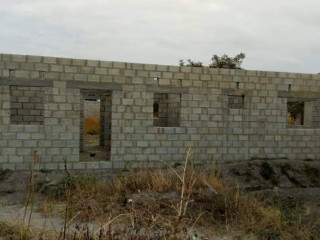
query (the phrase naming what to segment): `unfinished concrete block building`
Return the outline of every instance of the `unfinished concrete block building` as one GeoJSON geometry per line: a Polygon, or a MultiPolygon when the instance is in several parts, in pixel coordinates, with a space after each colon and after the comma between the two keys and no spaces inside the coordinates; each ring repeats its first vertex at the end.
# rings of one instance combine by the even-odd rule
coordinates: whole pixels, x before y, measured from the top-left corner
{"type": "Polygon", "coordinates": [[[244,160],[259,158],[320,159],[320,75],[276,72],[253,71],[157,65],[34,56],[0,54],[0,169],[28,170],[32,161],[32,152],[36,150],[42,157],[40,169],[64,169],[64,161],[69,169],[103,169],[134,168],[143,166],[156,167],[160,165],[162,160],[172,163],[183,161],[187,147],[192,146],[194,160],[199,162],[244,160]],[[100,116],[99,156],[85,155],[84,132],[85,101],[99,102],[100,116]],[[303,111],[297,124],[288,124],[288,107],[290,103],[301,103],[303,111]]]}

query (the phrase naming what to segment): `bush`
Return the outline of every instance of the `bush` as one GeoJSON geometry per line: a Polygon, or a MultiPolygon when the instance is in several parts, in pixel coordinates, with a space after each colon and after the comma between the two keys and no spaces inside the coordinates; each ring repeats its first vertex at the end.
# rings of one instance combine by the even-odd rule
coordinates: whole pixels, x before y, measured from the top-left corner
{"type": "Polygon", "coordinates": [[[260,172],[261,176],[268,180],[272,179],[275,173],[271,165],[267,162],[262,162],[260,172]]]}
{"type": "Polygon", "coordinates": [[[93,116],[89,116],[85,118],[84,125],[84,130],[86,134],[93,134],[91,135],[98,134],[100,131],[100,118],[98,117],[93,116]]]}
{"type": "Polygon", "coordinates": [[[44,193],[50,196],[52,196],[58,199],[64,198],[67,190],[74,190],[77,186],[86,184],[88,181],[88,179],[87,178],[77,177],[79,178],[68,176],[59,181],[58,183],[53,185],[47,186],[44,189],[44,193]]]}
{"type": "Polygon", "coordinates": [[[311,182],[315,183],[319,183],[320,173],[319,169],[311,166],[309,164],[305,164],[305,169],[304,169],[307,175],[311,181],[311,182]]]}
{"type": "Polygon", "coordinates": [[[285,164],[281,164],[280,167],[281,173],[286,174],[289,172],[287,171],[291,169],[291,167],[289,163],[283,163],[285,164]]]}

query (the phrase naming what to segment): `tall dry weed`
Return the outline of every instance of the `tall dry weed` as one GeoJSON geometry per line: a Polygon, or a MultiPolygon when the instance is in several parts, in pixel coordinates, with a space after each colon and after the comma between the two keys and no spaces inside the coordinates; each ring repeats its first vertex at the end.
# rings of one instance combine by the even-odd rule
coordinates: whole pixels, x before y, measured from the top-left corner
{"type": "Polygon", "coordinates": [[[315,236],[308,227],[300,222],[285,223],[282,218],[281,208],[269,205],[244,191],[235,183],[233,189],[226,185],[223,178],[215,168],[210,169],[196,168],[189,159],[192,153],[190,148],[188,150],[184,165],[174,168],[168,164],[169,169],[143,169],[120,173],[113,177],[101,179],[91,176],[73,177],[69,175],[54,188],[62,190],[62,195],[51,194],[49,198],[50,206],[55,206],[51,202],[60,201],[67,202],[66,209],[52,209],[65,217],[64,235],[59,235],[64,239],[69,239],[68,227],[70,222],[74,220],[99,224],[100,228],[92,233],[88,229],[75,233],[79,237],[75,239],[99,239],[99,236],[110,236],[104,239],[118,239],[109,237],[115,232],[123,237],[120,226],[125,226],[129,229],[126,236],[144,236],[140,238],[130,238],[134,239],[147,239],[156,234],[162,237],[154,239],[186,239],[194,229],[200,226],[217,235],[244,236],[255,236],[261,239],[311,239],[315,236]],[[169,236],[181,236],[176,238],[170,238],[169,236]],[[84,237],[90,235],[91,238],[84,237]]]}

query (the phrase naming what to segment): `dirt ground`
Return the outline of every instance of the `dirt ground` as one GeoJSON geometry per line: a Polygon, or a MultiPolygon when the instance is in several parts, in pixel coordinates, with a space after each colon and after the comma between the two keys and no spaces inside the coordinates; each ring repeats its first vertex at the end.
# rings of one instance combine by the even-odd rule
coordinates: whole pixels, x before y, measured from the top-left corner
{"type": "Polygon", "coordinates": [[[84,137],[84,145],[87,146],[98,146],[99,144],[99,134],[85,134],[84,137]]]}
{"type": "MultiPolygon", "coordinates": [[[[233,188],[236,181],[240,188],[244,189],[249,192],[262,194],[264,191],[270,198],[273,194],[285,198],[293,198],[305,201],[312,201],[316,202],[320,205],[320,161],[293,161],[280,159],[282,160],[257,160],[220,164],[215,164],[216,170],[220,172],[225,181],[233,188]],[[261,166],[263,162],[268,162],[272,168],[274,172],[271,176],[262,177],[261,173],[262,169],[261,166]]],[[[0,205],[13,205],[23,203],[28,186],[30,172],[19,172],[0,170],[0,205]]],[[[66,176],[66,173],[62,171],[41,171],[37,173],[38,182],[43,185],[57,182],[66,176]]],[[[109,172],[106,172],[105,177],[113,174],[109,172]]]]}
{"type": "Polygon", "coordinates": [[[101,146],[99,146],[99,134],[85,134],[84,137],[84,151],[80,153],[80,161],[109,161],[110,157],[110,152],[103,147],[101,146]]]}

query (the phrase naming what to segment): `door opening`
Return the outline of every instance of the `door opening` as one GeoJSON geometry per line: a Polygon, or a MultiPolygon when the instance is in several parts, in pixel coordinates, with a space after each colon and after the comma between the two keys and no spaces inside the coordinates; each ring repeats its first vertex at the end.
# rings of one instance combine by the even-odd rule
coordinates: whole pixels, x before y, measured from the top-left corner
{"type": "Polygon", "coordinates": [[[93,95],[92,90],[88,91],[83,91],[82,96],[80,130],[80,161],[106,161],[110,160],[111,140],[111,92],[106,92],[97,94],[97,91],[93,95]]]}

